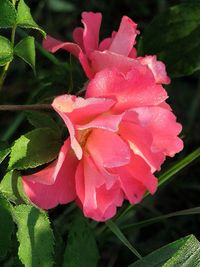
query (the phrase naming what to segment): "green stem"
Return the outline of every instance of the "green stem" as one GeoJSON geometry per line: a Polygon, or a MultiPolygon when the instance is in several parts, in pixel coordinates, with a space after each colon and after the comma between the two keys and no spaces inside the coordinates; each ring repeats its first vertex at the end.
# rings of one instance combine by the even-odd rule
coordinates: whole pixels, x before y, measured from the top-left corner
{"type": "MultiPolygon", "coordinates": [[[[2,73],[0,77],[0,90],[2,89],[5,79],[7,75],[7,74],[11,61],[7,63],[4,67],[2,73]]],[[[15,26],[17,25],[13,26],[11,34],[11,42],[14,47],[15,35],[17,26],[15,26]]],[[[13,5],[15,5],[15,0],[11,1],[13,2],[13,5]]]]}

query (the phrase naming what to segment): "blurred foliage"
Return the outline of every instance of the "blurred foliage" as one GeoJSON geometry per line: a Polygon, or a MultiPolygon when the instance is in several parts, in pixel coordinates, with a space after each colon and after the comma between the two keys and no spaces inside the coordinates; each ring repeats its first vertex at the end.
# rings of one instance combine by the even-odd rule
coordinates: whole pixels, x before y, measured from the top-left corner
{"type": "MultiPolygon", "coordinates": [[[[76,59],[72,58],[65,52],[59,52],[55,57],[46,53],[41,46],[42,39],[41,35],[33,30],[17,30],[16,43],[25,37],[28,32],[36,37],[36,75],[32,72],[31,68],[19,59],[15,59],[11,66],[3,89],[0,93],[0,104],[17,104],[50,103],[54,96],[68,92],[77,93],[83,86],[86,79],[76,59]]],[[[34,20],[50,35],[62,40],[72,40],[72,32],[75,26],[80,26],[81,11],[98,11],[103,13],[103,20],[101,31],[101,38],[110,35],[111,31],[118,28],[122,16],[126,15],[132,18],[138,25],[141,37],[146,28],[155,16],[165,11],[168,7],[185,2],[195,3],[200,1],[162,0],[142,0],[138,1],[126,0],[118,0],[102,1],[92,0],[88,1],[72,0],[34,0],[29,3],[34,20]]],[[[200,175],[198,163],[175,175],[175,179],[161,189],[152,197],[147,198],[124,217],[120,224],[136,223],[140,221],[172,212],[199,206],[200,183],[199,179],[200,175]]],[[[173,162],[187,155],[200,144],[200,76],[198,72],[187,77],[173,78],[171,84],[165,88],[169,95],[169,102],[183,127],[182,137],[185,144],[185,150],[172,160],[168,159],[162,171],[173,162]]],[[[128,231],[126,236],[143,256],[166,244],[189,234],[193,234],[200,240],[199,226],[200,222],[200,215],[180,217],[164,220],[158,223],[147,226],[139,230],[128,231]]],[[[97,241],[100,253],[99,267],[124,267],[136,260],[133,255],[111,232],[101,236],[96,230],[97,241]]],[[[9,140],[10,145],[15,139],[33,129],[26,118],[25,112],[12,113],[6,112],[1,112],[0,123],[0,136],[2,140],[9,140]]],[[[75,209],[72,204],[50,211],[49,215],[53,226],[60,231],[59,238],[66,244],[71,219],[69,213],[75,209]]],[[[2,267],[21,266],[16,263],[12,266],[14,255],[10,252],[4,262],[0,263],[2,267]]],[[[5,170],[8,162],[3,162],[0,172],[1,178],[5,170]]],[[[1,30],[5,36],[10,37],[10,29],[1,30]]],[[[95,229],[96,223],[92,221],[91,226],[95,229]]],[[[16,247],[15,242],[11,246],[16,247]]],[[[53,115],[57,121],[57,116],[53,115]]]]}

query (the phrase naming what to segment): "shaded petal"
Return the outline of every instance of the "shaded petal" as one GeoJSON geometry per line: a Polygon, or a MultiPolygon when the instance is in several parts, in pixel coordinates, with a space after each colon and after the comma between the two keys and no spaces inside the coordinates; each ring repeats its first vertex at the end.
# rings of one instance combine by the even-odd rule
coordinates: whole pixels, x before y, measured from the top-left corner
{"type": "Polygon", "coordinates": [[[85,52],[83,40],[83,33],[84,29],[82,27],[78,27],[74,29],[73,34],[73,38],[75,42],[76,43],[77,43],[80,48],[81,48],[83,52],[85,52]]]}
{"type": "Polygon", "coordinates": [[[117,102],[113,109],[118,112],[121,112],[130,108],[142,106],[157,105],[161,103],[168,97],[166,92],[162,86],[155,83],[154,77],[149,69],[145,66],[140,65],[140,68],[134,68],[125,75],[116,69],[106,69],[101,71],[95,75],[94,79],[89,82],[86,93],[86,97],[107,97],[112,98],[117,100],[117,102]]]}
{"type": "Polygon", "coordinates": [[[120,188],[120,185],[118,181],[116,183],[109,191],[103,184],[97,187],[97,178],[104,182],[104,178],[101,178],[102,174],[98,170],[95,165],[92,159],[89,155],[84,155],[84,159],[79,163],[79,167],[77,168],[76,177],[76,189],[79,200],[77,201],[83,210],[85,216],[93,219],[99,221],[103,221],[108,219],[114,216],[116,212],[116,206],[121,206],[123,199],[123,194],[120,188]]]}
{"type": "Polygon", "coordinates": [[[89,152],[93,158],[97,166],[102,166],[106,168],[110,168],[120,166],[122,166],[128,163],[130,159],[130,150],[128,146],[117,134],[112,132],[99,129],[94,129],[90,135],[89,136],[87,141],[86,148],[89,152]]]}
{"type": "Polygon", "coordinates": [[[146,190],[145,186],[139,181],[133,177],[131,173],[130,174],[129,169],[127,169],[121,168],[121,170],[118,170],[120,175],[121,186],[127,199],[129,200],[131,204],[135,204],[139,203],[142,199],[146,190]]]}
{"type": "Polygon", "coordinates": [[[157,57],[155,56],[144,56],[146,57],[141,57],[137,58],[141,63],[148,66],[151,70],[154,76],[156,83],[168,84],[170,83],[170,79],[167,75],[166,68],[164,63],[160,61],[157,61],[157,57]]]}
{"type": "Polygon", "coordinates": [[[124,192],[127,199],[133,204],[139,203],[142,199],[147,188],[151,194],[155,193],[157,186],[157,179],[152,175],[151,170],[147,163],[139,156],[135,155],[132,152],[132,156],[129,164],[125,166],[117,168],[115,168],[112,170],[120,175],[119,181],[120,180],[122,188],[124,192]]]}
{"type": "MultiPolygon", "coordinates": [[[[58,173],[54,184],[49,185],[36,182],[31,180],[32,175],[28,176],[23,176],[23,183],[24,191],[31,201],[39,207],[45,209],[49,209],[54,207],[60,204],[65,204],[70,202],[75,199],[76,195],[75,190],[75,172],[78,162],[74,154],[70,148],[65,157],[65,159],[58,173]]],[[[54,162],[47,167],[41,171],[36,174],[45,180],[47,175],[49,177],[54,175],[56,164],[58,164],[58,160],[54,162]]],[[[32,178],[35,179],[35,173],[32,178]]],[[[69,148],[69,143],[67,140],[68,146],[69,148]]]]}
{"type": "Polygon", "coordinates": [[[128,141],[131,148],[134,152],[136,154],[143,158],[151,167],[153,173],[155,170],[159,170],[161,165],[165,159],[165,157],[162,152],[153,151],[152,146],[153,139],[151,133],[147,129],[142,127],[139,125],[133,123],[127,122],[123,122],[120,126],[120,135],[127,141],[128,141]]]}
{"type": "Polygon", "coordinates": [[[82,15],[82,23],[84,24],[83,39],[84,46],[87,56],[89,56],[92,51],[97,50],[98,50],[99,38],[99,33],[102,17],[101,13],[85,12],[83,12],[82,15]]]}
{"type": "Polygon", "coordinates": [[[177,153],[183,149],[183,143],[181,139],[176,136],[181,132],[182,128],[181,124],[177,123],[175,115],[173,113],[166,109],[161,107],[144,107],[142,108],[136,108],[134,109],[138,114],[139,119],[141,123],[151,134],[153,138],[153,143],[152,143],[154,151],[162,151],[164,154],[172,157],[177,153]]]}
{"type": "Polygon", "coordinates": [[[113,31],[112,34],[112,36],[104,39],[100,42],[99,47],[98,51],[99,50],[101,51],[108,50],[113,40],[113,39],[115,36],[117,32],[115,31],[113,31]]]}
{"type": "Polygon", "coordinates": [[[109,51],[123,55],[128,56],[133,47],[134,43],[135,45],[135,40],[137,33],[138,33],[136,29],[137,25],[131,19],[126,16],[123,16],[121,21],[119,29],[114,38],[109,48],[109,51]]]}
{"type": "Polygon", "coordinates": [[[47,50],[53,53],[54,53],[60,49],[63,49],[71,53],[76,57],[78,58],[88,78],[92,78],[94,74],[93,73],[90,67],[88,60],[86,56],[83,52],[81,48],[77,44],[69,42],[62,42],[55,39],[49,36],[47,36],[47,38],[43,40],[43,47],[47,50]]]}
{"type": "Polygon", "coordinates": [[[137,50],[134,48],[133,47],[128,56],[129,57],[135,59],[136,59],[137,55],[137,50]]]}

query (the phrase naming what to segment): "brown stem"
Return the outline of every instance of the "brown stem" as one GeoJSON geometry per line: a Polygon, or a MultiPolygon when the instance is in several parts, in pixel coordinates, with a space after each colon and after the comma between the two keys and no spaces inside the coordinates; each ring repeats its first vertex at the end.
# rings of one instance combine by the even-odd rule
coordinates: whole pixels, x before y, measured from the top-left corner
{"type": "Polygon", "coordinates": [[[31,105],[0,105],[0,111],[18,111],[35,110],[51,110],[53,109],[51,105],[49,104],[33,104],[31,105]]]}

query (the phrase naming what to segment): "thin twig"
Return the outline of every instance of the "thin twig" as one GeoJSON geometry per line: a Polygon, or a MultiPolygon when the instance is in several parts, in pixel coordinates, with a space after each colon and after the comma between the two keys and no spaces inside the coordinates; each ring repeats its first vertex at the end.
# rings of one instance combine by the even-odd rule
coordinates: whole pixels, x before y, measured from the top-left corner
{"type": "Polygon", "coordinates": [[[53,109],[51,105],[49,104],[33,104],[31,105],[0,105],[0,111],[18,111],[35,110],[51,110],[53,109]]]}

